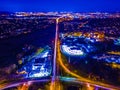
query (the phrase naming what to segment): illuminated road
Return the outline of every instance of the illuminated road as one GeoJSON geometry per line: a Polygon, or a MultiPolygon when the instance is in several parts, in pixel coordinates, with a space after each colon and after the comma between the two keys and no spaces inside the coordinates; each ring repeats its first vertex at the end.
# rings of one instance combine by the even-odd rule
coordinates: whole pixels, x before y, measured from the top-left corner
{"type": "Polygon", "coordinates": [[[56,90],[57,87],[57,90],[60,90],[59,80],[57,79],[56,74],[56,67],[57,69],[56,60],[57,52],[57,48],[58,34],[58,28],[59,18],[57,18],[56,21],[56,28],[55,35],[55,39],[54,52],[53,65],[53,73],[52,80],[50,86],[50,90],[56,90]]]}
{"type": "MultiPolygon", "coordinates": [[[[22,88],[24,88],[25,85],[29,85],[28,86],[33,83],[36,82],[49,82],[51,80],[47,79],[42,79],[44,80],[30,80],[22,82],[15,82],[11,83],[13,82],[1,85],[0,86],[0,90],[3,90],[8,88],[17,87],[21,85],[23,85],[22,88]]],[[[25,90],[27,89],[19,89],[21,90],[25,90]]]]}
{"type": "Polygon", "coordinates": [[[59,25],[58,27],[59,19],[61,18],[57,18],[56,21],[56,29],[55,40],[54,55],[53,71],[53,75],[50,87],[50,90],[57,90],[55,89],[60,90],[62,89],[60,89],[60,85],[59,81],[56,76],[56,70],[57,66],[56,68],[57,64],[56,66],[56,60],[58,60],[59,64],[61,67],[62,69],[63,67],[64,71],[71,75],[75,78],[77,79],[74,81],[73,79],[73,82],[76,82],[83,83],[87,85],[91,85],[95,87],[98,87],[106,89],[115,90],[119,90],[120,88],[120,87],[117,87],[103,83],[90,80],[76,74],[68,69],[69,68],[65,66],[63,62],[63,59],[61,57],[60,46],[60,42],[58,38],[59,32],[59,25]]]}
{"type": "MultiPolygon", "coordinates": [[[[77,83],[79,83],[81,85],[85,85],[89,87],[89,89],[87,90],[95,90],[90,88],[92,87],[89,86],[93,86],[94,88],[97,87],[105,89],[109,90],[107,89],[114,90],[119,90],[120,88],[120,87],[118,87],[114,86],[99,82],[90,80],[91,79],[88,79],[78,75],[75,73],[71,71],[70,71],[68,66],[66,67],[64,62],[62,61],[64,61],[61,56],[60,47],[60,42],[58,38],[59,32],[59,25],[58,27],[59,19],[61,18],[57,18],[56,21],[56,26],[55,37],[54,52],[53,65],[52,69],[53,67],[52,75],[51,79],[50,88],[48,89],[53,90],[62,90],[61,85],[59,81],[59,80],[62,81],[77,83]],[[69,78],[61,79],[61,77],[59,77],[56,75],[57,69],[57,63],[58,61],[60,66],[61,66],[60,68],[64,69],[65,72],[73,76],[73,78],[69,78]]],[[[16,86],[23,85],[22,89],[20,90],[24,90],[25,86],[24,85],[26,84],[23,84],[27,82],[25,81],[26,82],[22,82],[12,83],[12,82],[9,84],[5,84],[2,86],[1,84],[0,89],[1,90],[12,87],[16,86]]],[[[49,82],[50,80],[46,79],[48,80],[37,80],[27,81],[30,82],[49,82]]]]}
{"type": "MultiPolygon", "coordinates": [[[[77,83],[81,85],[83,85],[84,88],[84,86],[89,89],[86,90],[95,90],[95,88],[100,88],[110,90],[119,90],[119,88],[110,86],[108,89],[108,86],[106,87],[102,85],[97,84],[99,83],[95,84],[90,83],[92,82],[82,81],[84,80],[81,81],[80,79],[67,77],[58,77],[60,81],[63,81],[71,83],[77,83]],[[92,88],[94,89],[91,89],[92,88]]],[[[30,85],[32,85],[32,83],[36,82],[40,83],[47,82],[51,81],[48,79],[44,79],[42,80],[30,80],[22,82],[15,82],[17,83],[13,82],[12,84],[12,82],[8,84],[5,84],[0,86],[0,90],[4,90],[5,89],[14,87],[18,87],[22,85],[23,86],[19,89],[22,90],[29,90],[25,88],[29,88],[30,85]]],[[[60,87],[62,86],[58,83],[60,82],[55,81],[56,83],[55,84],[57,89],[55,90],[64,90],[60,87]]],[[[56,89],[52,86],[51,89],[54,90],[56,89]]],[[[52,84],[54,84],[53,82],[52,84]]]]}
{"type": "Polygon", "coordinates": [[[60,45],[60,41],[58,41],[58,47],[57,51],[58,49],[57,55],[58,53],[58,59],[57,59],[60,65],[64,70],[64,71],[73,76],[75,76],[73,77],[77,79],[77,81],[88,84],[88,83],[93,86],[98,87],[100,87],[106,89],[115,90],[119,90],[120,88],[120,87],[118,87],[110,85],[103,83],[90,80],[76,74],[68,69],[69,67],[68,66],[66,67],[63,62],[63,59],[61,58],[60,45]]]}

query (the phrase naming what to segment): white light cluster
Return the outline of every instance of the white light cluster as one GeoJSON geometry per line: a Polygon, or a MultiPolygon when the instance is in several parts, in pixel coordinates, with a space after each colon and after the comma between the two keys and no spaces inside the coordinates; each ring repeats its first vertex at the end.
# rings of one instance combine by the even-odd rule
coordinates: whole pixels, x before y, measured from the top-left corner
{"type": "Polygon", "coordinates": [[[114,40],[114,44],[116,45],[120,45],[120,39],[116,39],[118,40],[114,40]]]}
{"type": "Polygon", "coordinates": [[[62,49],[67,53],[71,55],[83,55],[85,53],[81,50],[76,50],[78,49],[71,50],[71,47],[69,47],[66,45],[62,45],[62,49]]]}
{"type": "Polygon", "coordinates": [[[33,64],[32,69],[32,70],[36,70],[38,67],[39,66],[34,66],[33,64]]]}
{"type": "Polygon", "coordinates": [[[49,52],[45,52],[41,57],[43,58],[47,57],[49,52]]]}
{"type": "Polygon", "coordinates": [[[33,74],[29,77],[40,77],[49,76],[49,72],[41,72],[33,74]]]}

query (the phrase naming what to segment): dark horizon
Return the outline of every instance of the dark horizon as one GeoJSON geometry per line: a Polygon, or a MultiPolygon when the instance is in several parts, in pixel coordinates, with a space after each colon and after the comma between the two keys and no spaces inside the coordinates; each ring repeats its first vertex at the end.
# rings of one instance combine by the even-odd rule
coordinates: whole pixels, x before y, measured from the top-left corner
{"type": "Polygon", "coordinates": [[[103,0],[99,1],[95,0],[90,1],[76,0],[72,1],[66,0],[65,1],[59,0],[44,0],[46,1],[40,0],[33,1],[29,0],[21,0],[19,1],[15,0],[9,1],[11,0],[1,0],[0,3],[0,11],[15,12],[52,12],[50,11],[57,12],[55,11],[60,12],[118,12],[120,11],[120,7],[119,5],[120,1],[118,0],[112,1],[114,0],[103,0]]]}

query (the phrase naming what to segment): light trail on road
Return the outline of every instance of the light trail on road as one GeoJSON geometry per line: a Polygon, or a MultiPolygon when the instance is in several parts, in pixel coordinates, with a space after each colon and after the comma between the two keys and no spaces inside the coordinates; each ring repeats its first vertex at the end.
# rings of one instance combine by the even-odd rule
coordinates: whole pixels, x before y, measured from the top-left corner
{"type": "Polygon", "coordinates": [[[47,82],[51,80],[48,79],[45,79],[41,80],[31,80],[22,82],[18,82],[14,83],[16,82],[10,83],[3,85],[3,87],[0,87],[0,90],[2,90],[10,88],[19,86],[25,83],[29,83],[30,81],[30,83],[39,82],[47,82]]]}
{"type": "MultiPolygon", "coordinates": [[[[103,83],[95,81],[90,80],[78,75],[75,73],[69,70],[65,65],[62,59],[60,49],[60,41],[58,39],[59,31],[58,33],[59,29],[59,25],[58,27],[59,19],[61,18],[57,18],[56,21],[56,26],[55,39],[54,50],[53,65],[53,70],[52,75],[51,79],[52,77],[51,81],[49,80],[47,81],[50,81],[50,88],[48,89],[53,90],[62,90],[61,85],[59,81],[59,79],[56,75],[57,65],[56,67],[57,63],[56,63],[57,61],[60,63],[58,63],[65,71],[66,72],[71,75],[75,77],[75,80],[71,79],[73,80],[67,82],[77,82],[81,84],[88,85],[88,87],[91,86],[93,86],[106,89],[109,90],[107,89],[112,90],[119,90],[120,88],[120,87],[117,87],[113,86],[103,83]],[[57,59],[56,58],[57,56],[57,59]]],[[[6,89],[11,87],[18,86],[23,84],[23,90],[24,90],[24,83],[27,83],[25,82],[22,82],[18,83],[13,83],[13,84],[11,83],[10,85],[6,84],[8,85],[3,85],[4,88],[0,88],[0,90],[6,89]]],[[[40,82],[44,82],[44,80],[39,80],[41,81],[37,81],[40,82]]],[[[34,82],[34,81],[35,80],[31,81],[34,82]]]]}
{"type": "Polygon", "coordinates": [[[88,83],[91,85],[102,88],[112,90],[119,90],[120,88],[120,87],[118,87],[110,85],[103,83],[90,80],[82,77],[71,71],[65,66],[61,57],[60,46],[60,41],[59,40],[57,46],[58,46],[57,50],[58,58],[57,59],[60,65],[65,71],[66,72],[71,75],[77,78],[77,80],[80,80],[78,81],[83,82],[87,84],[88,83]]]}
{"type": "MultiPolygon", "coordinates": [[[[84,82],[88,84],[89,83],[91,85],[103,88],[108,89],[114,88],[111,90],[117,90],[119,88],[110,85],[98,82],[87,79],[80,76],[71,71],[63,64],[60,51],[60,40],[59,42],[58,37],[59,31],[58,33],[59,27],[58,25],[59,21],[60,18],[56,18],[56,28],[55,39],[54,54],[53,69],[53,73],[52,80],[50,86],[50,90],[56,90],[55,86],[56,88],[56,60],[59,60],[58,61],[59,63],[62,68],[69,74],[77,78],[80,82],[84,82]],[[57,53],[58,55],[57,59],[56,59],[57,53]],[[116,88],[117,88],[117,89],[113,89],[116,88]]],[[[57,81],[58,86],[60,86],[60,85],[59,83],[58,85],[59,81],[57,81]]]]}
{"type": "Polygon", "coordinates": [[[25,83],[21,86],[23,87],[17,90],[29,90],[29,86],[25,83]]]}
{"type": "MultiPolygon", "coordinates": [[[[56,60],[57,52],[57,48],[58,34],[58,28],[59,18],[56,18],[56,28],[55,35],[55,39],[54,52],[53,65],[53,73],[52,80],[50,86],[50,90],[56,90],[56,86],[57,86],[56,83],[56,67],[57,69],[56,64],[56,60]]],[[[58,86],[60,86],[58,83],[60,82],[57,82],[58,86]]],[[[57,88],[57,90],[59,90],[59,88],[57,88]]]]}

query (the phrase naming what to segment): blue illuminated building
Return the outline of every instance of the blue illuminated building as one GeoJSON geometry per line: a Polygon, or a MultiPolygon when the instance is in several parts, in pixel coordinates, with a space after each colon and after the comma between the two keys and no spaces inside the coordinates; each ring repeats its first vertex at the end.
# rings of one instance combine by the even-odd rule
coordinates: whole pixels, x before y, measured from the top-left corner
{"type": "Polygon", "coordinates": [[[26,72],[23,74],[21,74],[25,77],[23,78],[33,78],[40,77],[38,78],[50,76],[51,74],[52,67],[51,64],[51,58],[52,60],[51,54],[51,50],[49,49],[45,49],[37,55],[34,55],[32,59],[31,57],[31,60],[26,64],[22,66],[22,67],[18,72],[20,73],[24,71],[26,72]]]}
{"type": "Polygon", "coordinates": [[[116,39],[114,41],[115,46],[116,45],[120,45],[120,38],[116,39]]]}
{"type": "MultiPolygon", "coordinates": [[[[62,53],[68,56],[74,56],[83,57],[87,55],[89,53],[94,52],[98,49],[94,46],[96,45],[91,44],[92,40],[93,40],[95,39],[87,39],[86,37],[80,36],[82,37],[70,36],[68,34],[68,37],[65,37],[61,39],[61,47],[60,45],[61,51],[62,53]]],[[[94,43],[96,41],[92,42],[94,43]]]]}
{"type": "Polygon", "coordinates": [[[101,55],[93,56],[93,58],[99,60],[99,61],[103,61],[109,63],[115,63],[120,64],[120,56],[118,55],[107,54],[103,54],[101,55]]]}

